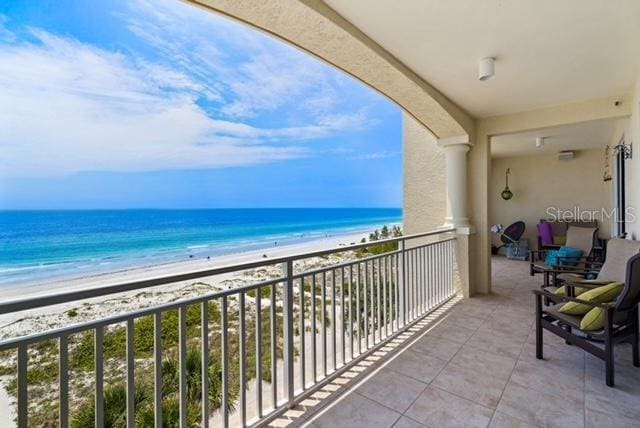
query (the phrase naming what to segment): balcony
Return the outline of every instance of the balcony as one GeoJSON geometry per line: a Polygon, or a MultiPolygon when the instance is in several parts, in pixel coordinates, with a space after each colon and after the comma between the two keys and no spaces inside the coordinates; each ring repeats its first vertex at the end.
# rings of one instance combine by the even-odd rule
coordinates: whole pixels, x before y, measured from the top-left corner
{"type": "Polygon", "coordinates": [[[390,358],[368,358],[367,374],[359,376],[345,388],[342,382],[336,382],[324,391],[344,391],[338,399],[310,402],[309,409],[323,407],[321,411],[310,411],[302,424],[315,427],[380,426],[416,427],[423,426],[636,426],[640,396],[640,371],[631,365],[631,345],[618,346],[616,350],[618,381],[615,388],[608,388],[604,382],[604,363],[576,347],[568,346],[558,337],[545,333],[545,360],[535,360],[534,305],[531,290],[540,286],[526,271],[526,263],[498,257],[493,259],[494,276],[493,283],[494,294],[466,300],[453,299],[440,310],[422,320],[406,334],[406,340],[394,340],[387,348],[390,358]]]}
{"type": "Polygon", "coordinates": [[[3,374],[10,379],[15,396],[15,421],[18,427],[47,425],[75,426],[146,425],[252,426],[275,422],[325,389],[411,335],[456,295],[455,232],[449,229],[287,257],[108,286],[0,303],[0,314],[40,310],[42,314],[59,312],[58,306],[75,302],[89,306],[94,298],[122,299],[123,294],[153,293],[155,286],[183,281],[202,282],[217,275],[276,266],[278,274],[261,281],[195,296],[188,292],[179,300],[58,328],[46,329],[27,336],[6,338],[0,343],[0,352],[8,362],[3,374]],[[320,261],[311,270],[304,260],[320,261]]]}

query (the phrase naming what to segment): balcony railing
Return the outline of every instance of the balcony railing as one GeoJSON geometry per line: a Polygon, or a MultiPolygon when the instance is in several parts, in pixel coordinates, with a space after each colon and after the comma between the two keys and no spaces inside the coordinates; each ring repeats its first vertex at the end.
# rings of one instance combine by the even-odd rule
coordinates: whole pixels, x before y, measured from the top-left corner
{"type": "Polygon", "coordinates": [[[119,384],[122,390],[121,417],[128,427],[150,424],[160,428],[171,417],[184,427],[197,419],[204,428],[211,424],[252,426],[273,419],[346,370],[454,295],[454,233],[450,229],[249,263],[97,288],[0,303],[0,315],[136,290],[151,289],[156,286],[276,265],[281,267],[279,276],[264,281],[92,321],[0,342],[0,353],[15,353],[15,386],[17,426],[32,427],[30,399],[30,370],[40,364],[30,350],[48,345],[56,357],[57,375],[53,382],[58,388],[49,421],[62,427],[70,426],[76,410],[77,395],[88,395],[73,391],[69,376],[77,374],[72,363],[81,346],[77,337],[90,338],[90,414],[96,427],[102,427],[113,412],[112,384],[119,384]],[[302,260],[350,252],[357,255],[346,261],[325,260],[327,264],[312,270],[295,271],[302,260]],[[108,336],[116,334],[116,326],[123,332],[124,354],[120,359],[106,352],[113,342],[108,336]],[[150,343],[149,353],[139,351],[139,341],[150,343]],[[142,421],[142,406],[147,406],[150,419],[142,421]],[[166,359],[171,357],[175,369],[171,371],[166,359]],[[139,337],[143,330],[154,337],[139,337]],[[177,324],[170,324],[168,319],[177,317],[177,324]],[[141,397],[145,387],[148,391],[148,398],[141,397]],[[142,330],[142,323],[152,327],[142,330]]]}

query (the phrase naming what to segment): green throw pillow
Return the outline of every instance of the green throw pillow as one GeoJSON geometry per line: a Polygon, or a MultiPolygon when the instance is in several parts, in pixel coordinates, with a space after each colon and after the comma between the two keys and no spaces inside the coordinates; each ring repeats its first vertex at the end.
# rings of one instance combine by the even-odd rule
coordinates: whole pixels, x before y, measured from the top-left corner
{"type": "Polygon", "coordinates": [[[566,244],[566,236],[561,236],[557,235],[553,237],[553,241],[554,245],[558,245],[563,246],[566,244]]]}
{"type": "Polygon", "coordinates": [[[595,307],[588,311],[582,319],[580,325],[580,329],[586,331],[592,331],[601,330],[604,326],[604,322],[605,310],[599,307],[595,307]]]}
{"type": "MultiPolygon", "coordinates": [[[[623,290],[624,284],[619,282],[616,282],[590,290],[581,294],[579,299],[592,303],[605,303],[613,301],[623,290]]],[[[559,309],[560,312],[571,315],[584,315],[594,307],[588,305],[576,302],[568,302],[559,309]]]]}
{"type": "MultiPolygon", "coordinates": [[[[562,286],[555,290],[554,294],[558,296],[567,296],[565,286],[562,286]]],[[[591,289],[587,288],[579,287],[574,287],[576,296],[578,296],[591,289]]]]}

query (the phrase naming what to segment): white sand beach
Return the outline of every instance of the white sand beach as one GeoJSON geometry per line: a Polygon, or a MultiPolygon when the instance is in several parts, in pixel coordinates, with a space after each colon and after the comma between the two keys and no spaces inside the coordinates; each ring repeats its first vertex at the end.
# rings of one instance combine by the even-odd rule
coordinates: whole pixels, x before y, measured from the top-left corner
{"type": "MultiPolygon", "coordinates": [[[[216,291],[255,283],[280,276],[280,265],[274,264],[251,269],[146,288],[133,291],[7,314],[0,316],[0,340],[29,335],[125,313],[212,293],[216,291]]],[[[2,289],[3,300],[16,300],[90,288],[94,288],[140,280],[257,261],[265,261],[281,257],[313,252],[334,248],[339,249],[359,242],[370,234],[368,230],[353,234],[332,236],[305,242],[215,257],[204,258],[96,275],[35,286],[2,289]]],[[[330,265],[357,258],[357,254],[352,251],[345,251],[327,256],[298,260],[294,264],[294,269],[299,272],[330,265]]],[[[14,411],[14,397],[5,390],[10,381],[8,376],[0,377],[0,419],[7,419],[14,411]]],[[[0,357],[0,365],[15,364],[14,355],[0,357]]],[[[50,393],[44,393],[40,402],[46,402],[50,393]]],[[[252,391],[256,386],[253,381],[248,387],[252,391]]],[[[267,307],[270,303],[267,298],[262,307],[267,307]]],[[[230,310],[235,306],[232,300],[230,310]]],[[[31,358],[40,358],[34,354],[31,358]]]]}
{"type": "MultiPolygon", "coordinates": [[[[279,275],[279,267],[273,265],[242,272],[226,274],[157,286],[135,291],[85,300],[81,302],[71,302],[46,308],[29,310],[27,314],[20,312],[0,316],[0,340],[31,334],[44,330],[82,322],[153,306],[183,298],[194,297],[203,293],[264,280],[279,275]],[[68,314],[73,309],[79,314],[71,319],[68,314]],[[91,308],[85,311],[79,310],[82,306],[91,308]],[[207,286],[197,287],[205,282],[207,286]],[[140,295],[144,291],[144,298],[140,295]]],[[[8,288],[3,288],[0,292],[4,301],[17,300],[71,291],[81,290],[140,280],[257,261],[265,261],[280,257],[348,246],[355,243],[368,236],[368,232],[359,232],[354,234],[331,236],[310,241],[214,257],[197,259],[119,271],[114,273],[102,274],[32,286],[8,288]]],[[[302,262],[307,268],[318,264],[317,257],[302,262]]],[[[333,264],[346,256],[342,254],[330,258],[333,264]]]]}

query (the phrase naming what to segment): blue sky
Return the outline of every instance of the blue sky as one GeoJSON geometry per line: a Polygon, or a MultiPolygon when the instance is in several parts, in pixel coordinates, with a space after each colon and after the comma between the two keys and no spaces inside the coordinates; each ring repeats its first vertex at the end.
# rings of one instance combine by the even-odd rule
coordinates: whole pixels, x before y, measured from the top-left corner
{"type": "Polygon", "coordinates": [[[175,0],[41,1],[4,0],[0,5],[0,209],[93,208],[316,207],[400,207],[402,195],[401,109],[377,93],[310,56],[254,30],[175,0]]]}

